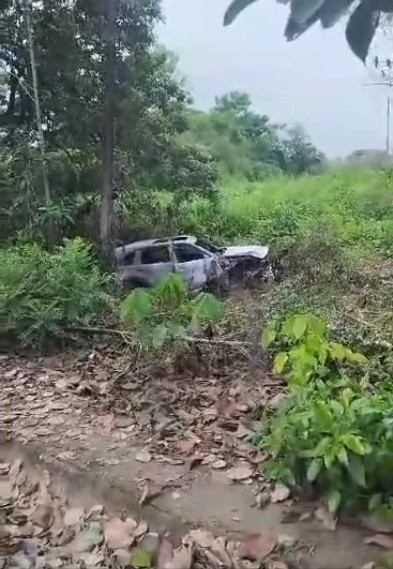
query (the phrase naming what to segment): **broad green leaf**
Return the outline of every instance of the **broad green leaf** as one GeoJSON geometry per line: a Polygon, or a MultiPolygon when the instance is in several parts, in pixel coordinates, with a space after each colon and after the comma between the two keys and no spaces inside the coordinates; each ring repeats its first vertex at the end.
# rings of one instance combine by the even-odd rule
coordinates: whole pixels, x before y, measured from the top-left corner
{"type": "Polygon", "coordinates": [[[372,3],[366,2],[361,2],[358,6],[352,13],[349,19],[346,29],[346,38],[349,45],[354,54],[355,54],[364,64],[368,55],[369,49],[380,21],[380,13],[372,9],[372,3]]]}
{"type": "Polygon", "coordinates": [[[351,476],[354,482],[360,486],[364,487],[366,486],[364,465],[361,458],[356,455],[351,455],[348,468],[351,476]]]}
{"type": "Polygon", "coordinates": [[[151,297],[148,291],[141,289],[136,289],[124,299],[121,305],[120,312],[121,320],[125,323],[139,323],[150,315],[152,310],[151,297]]]}
{"type": "Polygon", "coordinates": [[[332,358],[335,359],[339,361],[343,361],[347,356],[347,348],[341,344],[333,342],[332,342],[329,347],[329,351],[332,358]]]}
{"type": "Polygon", "coordinates": [[[300,339],[304,334],[306,330],[308,322],[308,317],[304,314],[300,314],[295,316],[292,327],[292,331],[293,335],[296,339],[300,339]]]}
{"type": "Polygon", "coordinates": [[[280,352],[275,356],[274,360],[273,371],[278,374],[282,373],[288,360],[288,354],[284,352],[280,352]]]}
{"type": "Polygon", "coordinates": [[[148,568],[152,567],[153,557],[151,552],[141,547],[136,547],[131,551],[131,555],[130,560],[132,566],[138,569],[148,568]]]}
{"type": "Polygon", "coordinates": [[[208,293],[200,293],[194,300],[192,304],[193,308],[192,311],[192,315],[201,323],[213,323],[217,322],[224,316],[225,310],[224,304],[216,297],[212,294],[208,293]]]}
{"type": "Polygon", "coordinates": [[[244,9],[256,1],[257,0],[233,0],[230,4],[225,13],[224,18],[223,25],[226,26],[230,25],[244,9]]]}
{"type": "Polygon", "coordinates": [[[350,433],[342,436],[341,439],[344,445],[350,450],[354,453],[358,455],[364,455],[366,450],[362,440],[362,439],[358,436],[354,434],[350,433]]]}
{"type": "Polygon", "coordinates": [[[320,337],[324,337],[326,334],[327,328],[326,330],[326,325],[324,321],[318,317],[312,314],[311,314],[309,315],[308,316],[308,330],[314,334],[320,337]]]}
{"type": "Polygon", "coordinates": [[[321,400],[315,401],[314,407],[317,420],[326,428],[328,429],[332,426],[333,422],[333,417],[329,408],[328,404],[321,400]]]}
{"type": "Polygon", "coordinates": [[[347,466],[349,463],[349,459],[347,451],[345,448],[346,447],[340,447],[340,448],[337,453],[337,456],[340,462],[345,465],[347,466]]]}
{"type": "Polygon", "coordinates": [[[263,331],[262,333],[261,340],[262,348],[267,350],[272,343],[275,340],[276,336],[276,330],[274,324],[269,324],[271,325],[266,326],[263,331]]]}
{"type": "Polygon", "coordinates": [[[307,479],[310,483],[311,482],[315,481],[319,474],[322,466],[322,460],[319,458],[314,458],[314,459],[310,464],[307,471],[307,479]]]}
{"type": "Polygon", "coordinates": [[[152,341],[153,347],[157,348],[162,346],[167,338],[168,334],[168,329],[166,325],[162,324],[154,327],[152,331],[152,341]]]}
{"type": "Polygon", "coordinates": [[[351,350],[347,357],[348,360],[355,363],[363,364],[367,363],[368,360],[367,359],[363,354],[357,352],[353,352],[351,350]]]}
{"type": "Polygon", "coordinates": [[[330,491],[327,497],[327,502],[328,508],[331,513],[335,513],[338,509],[341,502],[342,497],[341,494],[338,490],[335,489],[330,491]]]}

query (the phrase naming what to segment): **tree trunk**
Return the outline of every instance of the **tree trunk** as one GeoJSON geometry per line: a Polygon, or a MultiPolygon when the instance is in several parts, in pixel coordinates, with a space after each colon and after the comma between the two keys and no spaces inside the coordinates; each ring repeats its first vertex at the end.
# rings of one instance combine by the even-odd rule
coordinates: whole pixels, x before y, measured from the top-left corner
{"type": "Polygon", "coordinates": [[[36,62],[35,57],[34,40],[31,16],[31,8],[29,0],[24,0],[24,6],[25,18],[28,40],[29,55],[32,79],[33,92],[35,109],[35,115],[37,127],[39,148],[41,156],[42,175],[45,205],[47,209],[48,217],[48,241],[53,244],[54,238],[53,225],[50,218],[50,214],[51,198],[48,175],[44,135],[43,130],[41,108],[40,101],[36,62]]]}
{"type": "Polygon", "coordinates": [[[103,144],[102,177],[103,182],[102,189],[100,223],[100,236],[101,244],[105,258],[110,263],[113,256],[112,248],[113,246],[113,166],[114,142],[115,87],[116,42],[117,28],[116,22],[118,7],[118,0],[107,0],[106,28],[105,32],[106,40],[104,67],[104,86],[105,90],[103,124],[103,144]]]}

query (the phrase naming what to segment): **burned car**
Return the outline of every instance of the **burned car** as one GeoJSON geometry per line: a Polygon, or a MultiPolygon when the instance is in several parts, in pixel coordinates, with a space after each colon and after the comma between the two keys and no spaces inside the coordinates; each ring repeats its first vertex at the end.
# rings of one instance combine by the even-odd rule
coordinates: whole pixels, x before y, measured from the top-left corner
{"type": "Polygon", "coordinates": [[[118,246],[115,250],[118,274],[122,283],[130,288],[139,286],[150,287],[156,284],[168,273],[176,271],[182,273],[191,290],[200,291],[215,283],[228,284],[229,280],[260,276],[269,277],[270,268],[268,258],[268,247],[254,246],[240,246],[218,247],[214,245],[207,240],[187,235],[180,235],[175,237],[144,240],[118,246]]]}

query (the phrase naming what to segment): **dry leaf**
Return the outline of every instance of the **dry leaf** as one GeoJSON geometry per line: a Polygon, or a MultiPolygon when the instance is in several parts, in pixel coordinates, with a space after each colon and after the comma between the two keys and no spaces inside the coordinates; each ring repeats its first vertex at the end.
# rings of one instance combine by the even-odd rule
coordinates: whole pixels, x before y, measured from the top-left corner
{"type": "Polygon", "coordinates": [[[64,525],[68,526],[72,526],[78,524],[82,519],[84,515],[84,511],[83,508],[72,508],[68,510],[67,510],[64,515],[64,525]]]}
{"type": "Polygon", "coordinates": [[[173,551],[173,556],[171,560],[166,563],[163,567],[163,569],[191,569],[192,565],[192,547],[185,545],[183,545],[173,551]]]}
{"type": "Polygon", "coordinates": [[[227,464],[225,460],[217,460],[213,462],[212,461],[211,467],[216,470],[218,470],[226,468],[227,464]]]}
{"type": "Polygon", "coordinates": [[[31,516],[31,521],[36,525],[40,527],[45,530],[51,526],[53,519],[53,507],[51,503],[42,503],[44,504],[39,504],[31,516]]]}
{"type": "Polygon", "coordinates": [[[281,561],[274,561],[270,564],[269,565],[269,569],[288,569],[288,565],[285,562],[281,561]]]}
{"type": "Polygon", "coordinates": [[[146,481],[143,487],[139,501],[139,505],[146,505],[152,500],[161,495],[163,491],[163,486],[149,481],[146,481]]]}
{"type": "Polygon", "coordinates": [[[140,521],[138,525],[135,529],[133,533],[133,534],[136,540],[144,536],[148,531],[149,527],[146,521],[140,521]]]}
{"type": "Polygon", "coordinates": [[[376,545],[386,549],[390,549],[393,550],[393,538],[385,534],[375,534],[375,535],[368,537],[364,539],[364,543],[368,545],[376,545]]]}
{"type": "Polygon", "coordinates": [[[105,539],[107,547],[113,550],[126,549],[131,546],[135,539],[134,536],[134,532],[137,527],[137,523],[129,518],[123,521],[119,518],[115,517],[108,522],[105,527],[104,530],[105,539]]]}
{"type": "Polygon", "coordinates": [[[250,535],[244,539],[240,546],[240,554],[243,559],[247,559],[253,561],[261,561],[267,557],[275,548],[277,544],[277,540],[276,537],[270,534],[260,533],[256,534],[250,535]]]}
{"type": "Polygon", "coordinates": [[[270,498],[272,503],[275,503],[282,502],[288,499],[290,495],[290,491],[288,487],[282,484],[278,483],[277,485],[276,483],[274,490],[271,494],[270,498]]]}
{"type": "Polygon", "coordinates": [[[18,459],[13,462],[13,463],[10,469],[9,474],[9,478],[12,485],[15,485],[17,479],[22,467],[22,460],[18,459]]]}
{"type": "Polygon", "coordinates": [[[261,509],[265,508],[270,501],[270,494],[271,493],[266,490],[261,492],[256,496],[255,503],[255,505],[260,509],[261,509]]]}
{"type": "Polygon", "coordinates": [[[245,480],[249,478],[253,475],[253,471],[249,465],[239,465],[239,466],[229,469],[226,474],[228,478],[229,478],[234,481],[241,481],[245,480]]]}
{"type": "Polygon", "coordinates": [[[135,457],[135,460],[142,463],[149,463],[152,459],[152,455],[146,450],[141,450],[140,453],[139,451],[135,457]]]}
{"type": "Polygon", "coordinates": [[[189,455],[193,450],[198,443],[195,439],[186,439],[184,440],[178,441],[177,446],[179,450],[182,454],[189,455]]]}
{"type": "Polygon", "coordinates": [[[323,507],[319,507],[315,512],[315,516],[324,526],[328,531],[335,531],[337,523],[337,519],[325,508],[323,507]]]}

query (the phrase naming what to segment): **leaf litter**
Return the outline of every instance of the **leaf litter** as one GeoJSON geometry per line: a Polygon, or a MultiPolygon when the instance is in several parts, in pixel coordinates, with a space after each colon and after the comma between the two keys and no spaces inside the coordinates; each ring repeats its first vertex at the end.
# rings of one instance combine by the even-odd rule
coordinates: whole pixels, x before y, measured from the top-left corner
{"type": "Polygon", "coordinates": [[[120,515],[109,515],[100,503],[87,510],[78,506],[70,507],[63,489],[54,489],[48,474],[45,480],[35,486],[35,491],[31,492],[32,482],[29,471],[20,462],[18,466],[19,472],[25,472],[24,483],[17,487],[15,477],[10,481],[11,468],[1,468],[0,483],[9,487],[8,503],[0,509],[0,555],[4,558],[6,565],[15,569],[31,569],[35,567],[58,569],[69,567],[121,567],[175,569],[243,569],[242,559],[263,560],[272,554],[279,540],[271,535],[260,534],[247,536],[241,541],[228,541],[226,537],[216,536],[204,529],[192,529],[180,539],[165,533],[151,532],[147,522],[120,515]]]}

